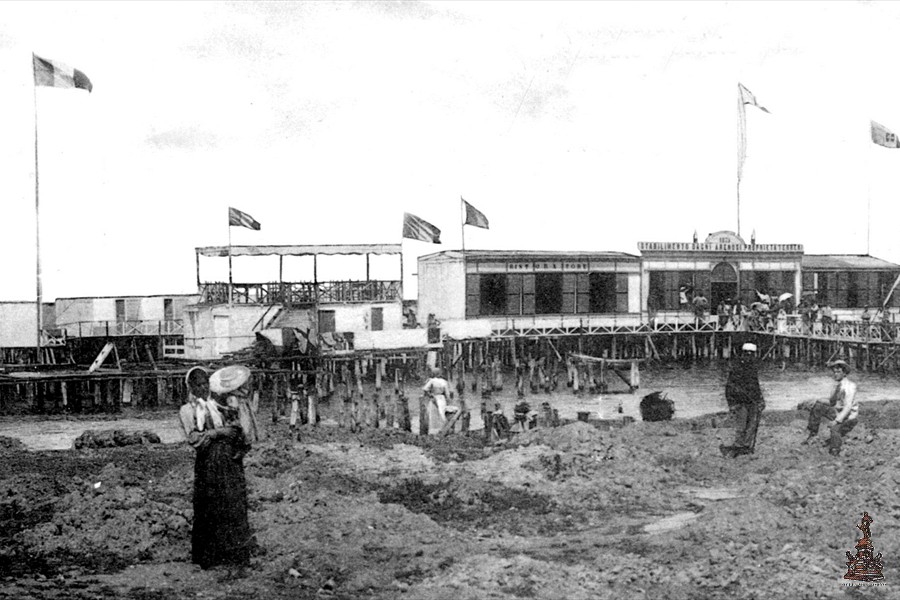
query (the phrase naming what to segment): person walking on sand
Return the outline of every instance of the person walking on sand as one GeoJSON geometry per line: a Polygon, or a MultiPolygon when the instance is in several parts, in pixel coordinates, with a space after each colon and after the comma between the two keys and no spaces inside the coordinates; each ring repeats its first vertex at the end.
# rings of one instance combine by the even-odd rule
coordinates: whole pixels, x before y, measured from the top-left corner
{"type": "Polygon", "coordinates": [[[441,368],[432,368],[432,377],[428,379],[421,390],[431,398],[428,407],[429,429],[429,434],[439,433],[442,429],[445,423],[446,419],[447,398],[449,397],[449,383],[442,376],[441,368]]]}
{"type": "Polygon", "coordinates": [[[726,400],[735,420],[735,438],[732,446],[721,446],[720,450],[725,457],[733,457],[754,452],[760,418],[765,405],[759,381],[756,355],[757,347],[752,343],[743,343],[742,353],[729,373],[725,390],[726,400]]]}
{"type": "Polygon", "coordinates": [[[210,396],[209,372],[201,367],[193,367],[186,375],[189,399],[179,410],[179,419],[187,441],[196,450],[193,493],[193,520],[191,536],[192,561],[204,569],[222,565],[243,566],[249,564],[250,552],[254,542],[249,528],[247,490],[242,460],[249,446],[237,421],[237,411],[219,403],[210,396]]]}
{"type": "Polygon", "coordinates": [[[829,439],[826,443],[831,454],[835,456],[840,455],[843,438],[858,424],[858,401],[856,397],[857,385],[847,378],[852,368],[844,360],[837,360],[829,363],[832,373],[832,377],[837,383],[828,402],[818,401],[814,403],[810,409],[808,424],[808,436],[802,444],[807,445],[815,438],[818,433],[820,422],[824,419],[832,420],[829,439]]]}

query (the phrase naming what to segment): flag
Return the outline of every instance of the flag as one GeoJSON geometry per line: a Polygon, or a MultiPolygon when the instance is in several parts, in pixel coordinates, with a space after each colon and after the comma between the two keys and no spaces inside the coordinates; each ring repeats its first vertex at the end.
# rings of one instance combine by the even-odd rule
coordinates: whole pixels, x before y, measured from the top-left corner
{"type": "Polygon", "coordinates": [[[874,143],[889,148],[900,148],[900,142],[898,142],[897,136],[887,128],[871,120],[871,138],[874,143]]]}
{"type": "Polygon", "coordinates": [[[746,87],[739,83],[739,92],[741,103],[744,105],[749,104],[754,106],[767,113],[769,113],[768,109],[758,103],[753,93],[749,91],[746,87]]]}
{"type": "Polygon", "coordinates": [[[738,97],[738,141],[737,164],[737,179],[739,184],[742,178],[742,171],[746,156],[747,141],[746,134],[746,121],[745,106],[749,104],[756,107],[769,114],[769,110],[758,103],[754,94],[747,89],[743,84],[738,83],[739,96],[738,97]]]}
{"type": "Polygon", "coordinates": [[[403,230],[402,237],[412,239],[433,243],[440,244],[440,229],[429,223],[421,218],[409,213],[404,213],[403,230]]]}
{"type": "Polygon", "coordinates": [[[35,86],[45,86],[63,88],[75,88],[84,89],[91,93],[93,87],[91,82],[83,72],[52,60],[42,58],[33,54],[34,82],[35,86]]]}
{"type": "Polygon", "coordinates": [[[489,229],[489,224],[486,216],[461,197],[465,210],[466,215],[464,224],[486,229],[489,229]]]}
{"type": "Polygon", "coordinates": [[[240,226],[256,230],[261,230],[261,225],[253,217],[237,209],[229,207],[229,226],[240,226]]]}

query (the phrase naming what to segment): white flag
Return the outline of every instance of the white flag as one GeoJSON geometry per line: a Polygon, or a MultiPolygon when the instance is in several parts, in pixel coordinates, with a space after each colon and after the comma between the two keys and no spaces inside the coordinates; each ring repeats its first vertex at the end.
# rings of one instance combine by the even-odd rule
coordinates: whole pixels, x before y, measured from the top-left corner
{"type": "Polygon", "coordinates": [[[754,106],[765,112],[769,113],[768,109],[758,103],[754,94],[747,89],[746,87],[739,83],[739,93],[741,101],[743,105],[749,104],[754,106]]]}

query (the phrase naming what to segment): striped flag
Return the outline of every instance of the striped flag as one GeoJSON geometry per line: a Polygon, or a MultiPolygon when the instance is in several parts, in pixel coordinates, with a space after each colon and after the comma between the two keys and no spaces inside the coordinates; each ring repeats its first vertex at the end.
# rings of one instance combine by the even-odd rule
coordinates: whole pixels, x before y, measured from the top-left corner
{"type": "Polygon", "coordinates": [[[34,82],[35,86],[45,86],[61,88],[73,88],[84,89],[91,93],[93,86],[88,77],[81,71],[74,69],[56,61],[45,59],[33,54],[34,82]]]}
{"type": "Polygon", "coordinates": [[[261,230],[261,225],[253,217],[237,209],[229,207],[229,226],[240,226],[255,230],[261,230]]]}
{"type": "Polygon", "coordinates": [[[465,210],[465,220],[464,224],[486,229],[489,229],[489,225],[488,220],[485,215],[461,197],[465,210]]]}
{"type": "Polygon", "coordinates": [[[403,230],[402,237],[431,243],[440,244],[440,236],[441,232],[438,228],[417,216],[409,213],[404,213],[403,230]]]}
{"type": "Polygon", "coordinates": [[[871,138],[874,143],[889,148],[900,148],[896,134],[891,131],[882,125],[873,121],[870,121],[871,127],[871,138]]]}

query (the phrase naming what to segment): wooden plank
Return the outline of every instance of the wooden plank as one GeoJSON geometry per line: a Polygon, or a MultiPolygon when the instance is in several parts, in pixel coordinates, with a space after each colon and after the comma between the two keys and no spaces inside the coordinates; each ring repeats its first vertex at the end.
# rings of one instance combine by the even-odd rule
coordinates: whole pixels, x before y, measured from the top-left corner
{"type": "Polygon", "coordinates": [[[87,373],[93,373],[101,366],[115,346],[113,342],[107,342],[104,346],[89,368],[87,373]]]}

